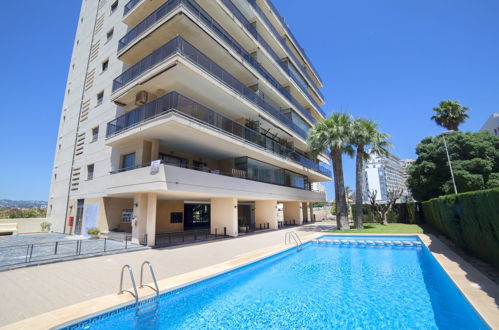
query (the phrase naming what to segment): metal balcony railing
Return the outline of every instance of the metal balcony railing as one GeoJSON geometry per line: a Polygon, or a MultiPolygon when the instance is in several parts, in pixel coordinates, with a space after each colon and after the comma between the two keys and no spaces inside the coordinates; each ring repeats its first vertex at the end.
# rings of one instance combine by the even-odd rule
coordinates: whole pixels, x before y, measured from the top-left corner
{"type": "MultiPolygon", "coordinates": [[[[289,68],[283,60],[276,54],[272,48],[258,32],[257,32],[255,27],[249,23],[247,19],[233,3],[232,0],[221,0],[224,4],[229,10],[240,22],[254,38],[258,41],[274,60],[278,64],[282,67],[282,68],[293,81],[297,84],[307,97],[311,101],[321,114],[325,116],[325,114],[321,108],[313,98],[308,90],[308,86],[302,78],[292,74],[289,68]]],[[[304,108],[293,98],[293,100],[289,100],[298,108],[304,108]]],[[[289,50],[289,56],[295,56],[289,50]]],[[[295,57],[294,59],[298,65],[299,63],[295,57]]],[[[290,94],[291,99],[293,97],[290,94]]]]}
{"type": "MultiPolygon", "coordinates": [[[[206,12],[193,0],[169,0],[127,33],[119,42],[118,51],[122,49],[135,40],[153,25],[181,5],[188,9],[191,13],[210,28],[217,35],[231,46],[234,51],[243,57],[244,61],[251,65],[255,69],[274,87],[288,100],[289,100],[300,113],[314,124],[316,123],[315,118],[292,96],[290,92],[286,89],[249,53],[206,12]]],[[[291,74],[289,69],[286,64],[282,62],[263,39],[257,34],[254,28],[252,33],[258,39],[271,54],[280,66],[296,81],[297,79],[291,74]]],[[[315,101],[309,96],[312,102],[316,102],[315,101]]],[[[306,91],[306,87],[300,87],[306,91]]]]}
{"type": "Polygon", "coordinates": [[[181,37],[179,36],[173,39],[150,54],[124,72],[113,81],[113,92],[127,84],[147,71],[168,58],[176,54],[180,55],[215,78],[221,83],[252,103],[274,118],[293,130],[297,134],[305,140],[307,137],[307,132],[302,129],[278,110],[267,102],[254,91],[241,82],[181,37]]]}
{"type": "Polygon", "coordinates": [[[300,45],[299,43],[289,28],[283,17],[279,14],[279,12],[273,3],[272,0],[266,0],[266,1],[275,13],[277,17],[286,31],[288,35],[298,47],[299,48],[301,53],[308,63],[313,70],[316,76],[322,81],[322,79],[313,65],[305,51],[300,45]]]}
{"type": "MultiPolygon", "coordinates": [[[[257,4],[256,0],[247,0],[248,2],[254,9],[265,23],[274,36],[279,42],[293,60],[295,64],[302,72],[312,84],[314,80],[311,78],[306,69],[296,57],[280,34],[275,27],[270,21],[261,8],[257,4]]],[[[323,100],[324,96],[318,88],[313,87],[318,94],[319,94],[323,100]]]]}
{"type": "Polygon", "coordinates": [[[240,124],[196,102],[176,92],[171,92],[155,100],[133,110],[111,121],[107,125],[106,137],[111,137],[137,125],[172,111],[174,111],[211,127],[238,139],[301,165],[327,176],[331,178],[331,171],[324,165],[319,162],[315,162],[302,155],[282,144],[254,130],[240,124]]]}

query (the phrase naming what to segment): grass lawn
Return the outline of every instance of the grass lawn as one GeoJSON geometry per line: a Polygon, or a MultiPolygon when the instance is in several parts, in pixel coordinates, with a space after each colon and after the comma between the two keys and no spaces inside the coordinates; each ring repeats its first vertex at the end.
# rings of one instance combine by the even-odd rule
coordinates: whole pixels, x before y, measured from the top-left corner
{"type": "Polygon", "coordinates": [[[334,230],[333,233],[363,233],[370,234],[368,233],[385,234],[414,234],[423,233],[423,228],[418,225],[414,224],[392,223],[387,224],[389,225],[382,225],[378,223],[364,223],[364,229],[356,230],[358,229],[344,230],[334,230]]]}

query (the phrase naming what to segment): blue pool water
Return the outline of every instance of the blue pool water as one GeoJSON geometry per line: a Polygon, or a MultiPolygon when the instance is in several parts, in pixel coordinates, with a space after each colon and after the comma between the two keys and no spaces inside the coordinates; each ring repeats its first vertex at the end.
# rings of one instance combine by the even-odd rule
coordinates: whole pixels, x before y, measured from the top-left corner
{"type": "MultiPolygon", "coordinates": [[[[162,329],[249,328],[304,328],[379,329],[488,329],[486,325],[454,285],[426,248],[419,246],[407,247],[309,244],[298,253],[294,248],[256,263],[175,291],[139,303],[139,307],[130,305],[83,321],[67,327],[73,329],[124,329],[149,328],[162,329]]],[[[375,238],[388,241],[390,237],[379,237],[375,238]]],[[[325,239],[338,238],[330,235],[325,239]]],[[[417,236],[409,240],[418,240],[417,236]]],[[[357,239],[353,236],[347,239],[357,239]]]]}

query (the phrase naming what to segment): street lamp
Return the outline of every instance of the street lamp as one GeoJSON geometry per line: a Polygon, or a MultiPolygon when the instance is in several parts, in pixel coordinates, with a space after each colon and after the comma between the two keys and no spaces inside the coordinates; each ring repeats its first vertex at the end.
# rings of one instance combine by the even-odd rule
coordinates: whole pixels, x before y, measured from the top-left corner
{"type": "Polygon", "coordinates": [[[448,150],[447,144],[446,142],[445,135],[454,133],[456,131],[451,130],[448,130],[442,134],[443,139],[446,153],[450,170],[452,180],[455,194],[458,194],[452,167],[451,162],[450,156],[448,150]]]}

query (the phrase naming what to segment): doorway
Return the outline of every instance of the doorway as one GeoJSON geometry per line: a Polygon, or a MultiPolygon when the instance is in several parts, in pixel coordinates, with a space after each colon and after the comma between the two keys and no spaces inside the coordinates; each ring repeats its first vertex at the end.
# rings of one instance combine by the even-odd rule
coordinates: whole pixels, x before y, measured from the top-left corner
{"type": "Polygon", "coordinates": [[[211,205],[206,203],[195,204],[185,203],[184,206],[184,215],[185,213],[184,222],[184,230],[205,229],[210,229],[210,217],[211,205]]]}
{"type": "Polygon", "coordinates": [[[256,227],[255,214],[255,208],[253,203],[238,203],[238,220],[239,232],[243,233],[246,232],[250,232],[255,231],[256,227]]]}
{"type": "Polygon", "coordinates": [[[82,220],[83,216],[84,204],[84,199],[78,199],[77,202],[77,207],[75,223],[74,232],[75,235],[81,235],[82,220]]]}

